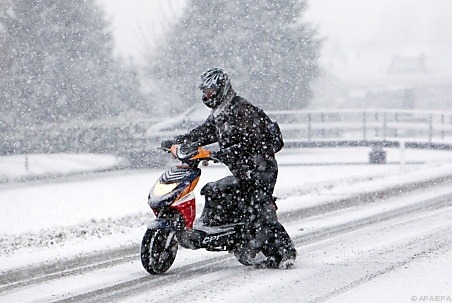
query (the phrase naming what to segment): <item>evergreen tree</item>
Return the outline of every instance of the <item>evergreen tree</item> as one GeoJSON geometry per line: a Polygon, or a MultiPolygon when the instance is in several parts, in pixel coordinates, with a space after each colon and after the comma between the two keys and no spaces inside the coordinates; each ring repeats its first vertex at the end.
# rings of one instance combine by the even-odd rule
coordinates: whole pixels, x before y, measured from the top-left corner
{"type": "Polygon", "coordinates": [[[8,0],[0,0],[0,76],[0,130],[6,129],[8,126],[12,124],[13,119],[10,114],[12,111],[13,103],[10,97],[11,92],[8,85],[9,81],[13,74],[12,67],[12,45],[8,30],[8,24],[10,24],[12,19],[12,3],[8,0]]]}
{"type": "Polygon", "coordinates": [[[8,56],[13,63],[9,68],[9,75],[0,88],[2,100],[9,100],[15,123],[23,125],[51,121],[59,121],[76,118],[81,119],[91,119],[103,115],[114,115],[127,108],[131,102],[139,102],[139,95],[118,62],[112,58],[112,39],[108,31],[108,25],[93,0],[58,1],[54,0],[18,0],[13,2],[12,13],[9,18],[4,18],[5,37],[11,46],[8,56]]]}
{"type": "Polygon", "coordinates": [[[115,73],[115,78],[113,80],[116,84],[117,99],[122,101],[126,105],[128,109],[132,109],[140,111],[147,112],[151,110],[151,105],[147,101],[141,91],[139,75],[138,74],[138,67],[134,65],[131,60],[128,65],[124,65],[124,63],[119,59],[115,61],[116,68],[119,72],[115,73]]]}
{"type": "Polygon", "coordinates": [[[308,84],[318,76],[318,60],[320,41],[316,36],[316,31],[310,24],[300,22],[300,17],[306,5],[305,1],[288,0],[236,1],[221,0],[217,1],[192,0],[188,6],[188,10],[180,22],[176,25],[159,54],[152,62],[149,75],[156,78],[162,90],[161,97],[165,99],[165,92],[172,99],[177,98],[179,103],[190,105],[200,98],[199,92],[195,93],[195,86],[201,72],[210,67],[221,67],[231,76],[233,85],[239,94],[268,109],[304,108],[313,94],[308,84]]]}

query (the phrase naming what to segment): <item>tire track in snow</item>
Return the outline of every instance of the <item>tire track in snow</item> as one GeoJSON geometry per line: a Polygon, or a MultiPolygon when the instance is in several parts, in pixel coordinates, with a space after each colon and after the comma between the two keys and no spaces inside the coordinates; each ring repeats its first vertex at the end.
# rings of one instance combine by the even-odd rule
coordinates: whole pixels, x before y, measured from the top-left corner
{"type": "Polygon", "coordinates": [[[359,279],[345,285],[311,301],[308,303],[318,303],[326,301],[334,297],[352,289],[397,269],[405,266],[423,257],[427,256],[433,252],[442,251],[442,250],[446,251],[451,249],[452,239],[447,242],[435,243],[434,247],[429,247],[413,256],[392,264],[382,269],[367,275],[359,279]]]}
{"type": "MultiPolygon", "coordinates": [[[[110,302],[123,299],[129,296],[150,291],[164,287],[169,284],[182,283],[196,277],[210,274],[212,265],[234,259],[234,256],[220,256],[197,262],[180,267],[174,270],[171,275],[159,276],[147,276],[120,283],[68,298],[57,301],[61,303],[76,302],[110,302]]],[[[395,218],[437,210],[443,208],[452,206],[452,193],[451,193],[432,199],[426,200],[418,203],[346,223],[340,224],[294,237],[293,240],[298,245],[306,245],[319,242],[328,239],[344,234],[365,228],[377,223],[385,222],[395,218]]],[[[414,260],[412,258],[391,265],[383,269],[351,283],[322,297],[315,300],[312,302],[320,302],[342,292],[366,282],[387,272],[404,265],[414,260]]],[[[233,269],[223,269],[216,273],[215,281],[233,278],[236,274],[233,269]]],[[[165,301],[171,301],[179,299],[191,292],[197,293],[196,287],[190,290],[184,289],[179,291],[175,290],[173,296],[164,298],[165,301]]]]}
{"type": "MultiPolygon", "coordinates": [[[[139,258],[139,247],[133,245],[113,250],[107,253],[102,252],[76,259],[38,267],[34,268],[22,269],[10,271],[0,275],[0,293],[26,285],[35,284],[72,275],[76,275],[109,267],[135,260],[139,258]]],[[[420,189],[446,184],[452,180],[452,176],[445,176],[431,180],[416,182],[390,188],[375,192],[360,194],[354,197],[301,209],[279,215],[282,223],[286,223],[309,217],[323,214],[359,205],[369,204],[386,198],[398,196],[420,189]]],[[[301,243],[330,234],[332,236],[346,232],[360,227],[348,226],[348,224],[343,224],[318,231],[313,233],[295,237],[294,241],[301,243]]],[[[356,221],[357,226],[365,226],[380,220],[389,220],[391,216],[396,217],[402,215],[406,211],[413,207],[413,205],[390,212],[386,217],[382,215],[373,217],[373,221],[369,221],[368,218],[356,221]]],[[[219,260],[233,259],[233,257],[224,256],[207,259],[183,266],[184,270],[197,267],[216,262],[219,260]]],[[[427,206],[424,202],[414,205],[414,210],[418,211],[427,206]]],[[[441,206],[441,202],[434,205],[441,206]]]]}
{"type": "MultiPolygon", "coordinates": [[[[140,301],[147,293],[153,296],[151,302],[189,302],[196,301],[196,298],[203,298],[203,302],[211,301],[216,302],[224,298],[226,302],[233,302],[229,295],[245,292],[239,299],[244,302],[277,302],[281,301],[319,303],[332,298],[342,293],[387,273],[409,264],[419,259],[432,254],[446,251],[452,244],[452,237],[449,236],[447,240],[433,241],[427,238],[417,240],[408,243],[404,242],[398,249],[404,248],[412,245],[416,251],[404,257],[402,261],[392,263],[368,270],[357,277],[348,279],[353,281],[342,286],[344,278],[337,275],[334,269],[323,273],[321,268],[313,273],[311,267],[305,274],[302,270],[300,276],[293,276],[284,282],[288,284],[302,280],[319,279],[321,283],[330,287],[325,295],[317,297],[324,289],[316,289],[315,283],[306,284],[302,286],[307,293],[295,300],[293,296],[285,297],[286,296],[267,297],[268,293],[258,294],[250,294],[247,289],[259,289],[263,287],[277,288],[281,286],[277,281],[282,278],[278,270],[268,274],[268,270],[256,270],[252,268],[246,268],[238,273],[238,267],[223,267],[217,272],[205,272],[203,276],[198,276],[196,280],[175,281],[170,285],[164,285],[171,292],[170,296],[158,289],[148,291],[143,289],[142,295],[129,298],[119,297],[120,301],[129,302],[140,301]],[[335,279],[339,282],[340,288],[331,287],[329,283],[335,279]],[[267,279],[274,273],[276,284],[267,279]],[[252,277],[252,282],[246,280],[246,276],[252,277]],[[188,283],[189,287],[183,288],[188,283]]],[[[297,244],[299,252],[308,253],[318,253],[325,248],[318,242],[335,238],[323,238],[319,241],[311,241],[307,243],[297,244]],[[306,244],[320,244],[320,250],[318,245],[306,247],[306,244]]],[[[380,249],[379,253],[390,257],[395,255],[394,247],[380,249]]],[[[444,229],[444,235],[451,234],[452,228],[444,229]]],[[[350,232],[359,232],[360,228],[350,232]]],[[[346,232],[338,236],[346,235],[346,232]]]]}

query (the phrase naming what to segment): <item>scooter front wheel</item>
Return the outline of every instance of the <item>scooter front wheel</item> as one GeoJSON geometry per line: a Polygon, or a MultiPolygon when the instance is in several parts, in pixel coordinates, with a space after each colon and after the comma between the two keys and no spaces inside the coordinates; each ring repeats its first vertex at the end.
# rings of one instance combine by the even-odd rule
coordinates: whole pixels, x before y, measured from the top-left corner
{"type": "Polygon", "coordinates": [[[141,262],[146,271],[153,275],[162,274],[168,270],[174,262],[178,248],[178,244],[175,236],[175,232],[166,230],[154,230],[148,229],[143,238],[141,248],[141,262]]]}

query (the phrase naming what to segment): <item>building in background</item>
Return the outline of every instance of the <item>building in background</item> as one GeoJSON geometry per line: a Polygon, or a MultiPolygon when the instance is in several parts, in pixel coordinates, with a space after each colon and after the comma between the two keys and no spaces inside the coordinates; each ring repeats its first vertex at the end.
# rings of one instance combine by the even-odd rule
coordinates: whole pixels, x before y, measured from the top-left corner
{"type": "Polygon", "coordinates": [[[380,108],[452,110],[452,20],[449,13],[452,9],[452,2],[445,0],[424,1],[420,0],[371,1],[367,0],[360,1],[344,0],[331,2],[323,0],[312,1],[307,16],[318,25],[320,34],[325,37],[321,61],[325,74],[315,88],[316,97],[311,108],[380,108]]]}

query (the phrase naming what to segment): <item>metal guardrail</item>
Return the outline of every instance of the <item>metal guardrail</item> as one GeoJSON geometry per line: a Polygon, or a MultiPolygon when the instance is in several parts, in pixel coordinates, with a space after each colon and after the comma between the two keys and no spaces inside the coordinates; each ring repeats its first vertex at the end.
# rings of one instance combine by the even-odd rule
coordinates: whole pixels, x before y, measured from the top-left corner
{"type": "Polygon", "coordinates": [[[384,110],[370,109],[368,110],[348,110],[326,111],[275,111],[269,112],[270,116],[280,123],[281,128],[284,134],[286,139],[300,139],[308,141],[324,140],[331,138],[336,139],[369,140],[382,140],[406,138],[415,138],[419,140],[431,143],[435,140],[443,141],[449,139],[452,141],[452,112],[428,111],[406,110],[384,110]]]}
{"type": "MultiPolygon", "coordinates": [[[[386,147],[400,147],[400,142],[405,142],[403,147],[410,148],[423,148],[451,150],[452,142],[452,111],[439,111],[358,109],[356,110],[312,110],[268,111],[269,115],[280,124],[287,147],[370,147],[377,152],[386,147]]],[[[138,162],[142,157],[152,158],[155,151],[161,140],[171,138],[201,124],[207,116],[208,111],[194,112],[195,109],[189,109],[186,113],[172,119],[165,119],[160,122],[154,120],[132,121],[125,123],[104,123],[100,125],[89,125],[85,127],[71,126],[34,127],[29,130],[24,129],[18,132],[2,133],[2,154],[38,152],[82,152],[115,153],[122,155],[132,155],[138,162]]]]}
{"type": "MultiPolygon", "coordinates": [[[[269,116],[279,123],[286,142],[293,141],[324,141],[328,140],[341,141],[370,141],[375,140],[379,141],[408,139],[432,144],[434,140],[443,143],[452,142],[452,112],[405,110],[386,110],[369,109],[365,110],[354,110],[314,111],[300,110],[292,111],[268,111],[269,116]]],[[[146,136],[147,143],[150,147],[163,139],[167,139],[186,132],[191,128],[202,123],[203,119],[193,120],[188,114],[187,117],[182,116],[170,121],[166,121],[160,125],[156,123],[146,136]]]]}
{"type": "MultiPolygon", "coordinates": [[[[268,111],[269,116],[279,123],[285,140],[286,148],[345,147],[370,147],[369,163],[386,163],[386,153],[383,148],[400,148],[431,149],[452,150],[452,112],[434,111],[365,109],[367,110],[334,110],[330,111],[318,110],[311,111],[303,110],[268,111]]],[[[181,116],[171,121],[165,121],[160,129],[158,124],[154,125],[146,140],[148,150],[152,149],[163,140],[184,133],[194,126],[201,124],[204,120],[193,120],[188,113],[187,117],[181,116]]]]}
{"type": "Polygon", "coordinates": [[[402,155],[405,149],[421,149],[452,150],[452,112],[405,110],[407,111],[393,110],[373,110],[305,111],[286,111],[270,112],[271,117],[280,122],[281,129],[285,136],[286,142],[286,147],[331,147],[335,148],[342,147],[371,147],[369,154],[369,163],[374,164],[386,163],[386,152],[383,148],[399,148],[402,155]]]}
{"type": "Polygon", "coordinates": [[[285,147],[290,148],[321,148],[330,147],[334,148],[347,147],[370,147],[374,149],[393,148],[401,148],[401,147],[409,149],[422,149],[445,150],[452,150],[452,144],[444,143],[427,143],[423,142],[407,141],[367,140],[361,140],[353,141],[355,140],[338,141],[333,140],[329,141],[291,141],[285,142],[285,147]]]}

